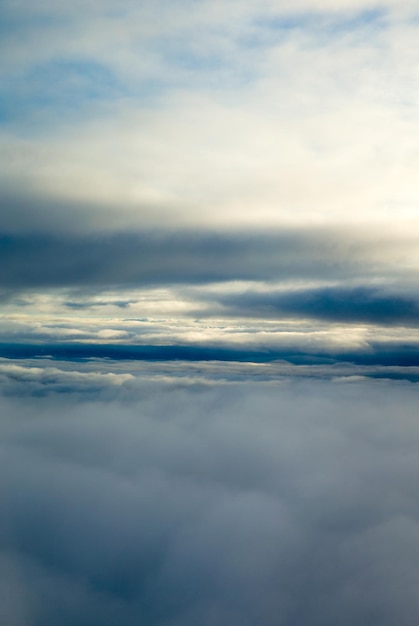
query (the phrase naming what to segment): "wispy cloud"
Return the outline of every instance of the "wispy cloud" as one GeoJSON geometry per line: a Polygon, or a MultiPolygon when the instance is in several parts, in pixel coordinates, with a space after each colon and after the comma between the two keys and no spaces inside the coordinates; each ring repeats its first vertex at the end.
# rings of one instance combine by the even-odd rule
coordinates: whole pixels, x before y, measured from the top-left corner
{"type": "Polygon", "coordinates": [[[137,218],[137,225],[153,213],[157,225],[169,219],[183,223],[230,225],[264,223],[274,224],[348,220],[356,222],[393,222],[395,209],[402,220],[415,220],[417,155],[414,138],[418,131],[415,56],[417,29],[413,2],[351,3],[312,2],[267,4],[263,11],[256,2],[207,3],[127,3],[123,9],[110,2],[99,8],[92,3],[81,11],[66,5],[4,5],[16,32],[22,28],[22,35],[3,39],[4,55],[8,60],[4,94],[5,103],[2,144],[7,157],[2,161],[3,180],[16,188],[40,194],[42,198],[116,205],[120,222],[137,218]]]}

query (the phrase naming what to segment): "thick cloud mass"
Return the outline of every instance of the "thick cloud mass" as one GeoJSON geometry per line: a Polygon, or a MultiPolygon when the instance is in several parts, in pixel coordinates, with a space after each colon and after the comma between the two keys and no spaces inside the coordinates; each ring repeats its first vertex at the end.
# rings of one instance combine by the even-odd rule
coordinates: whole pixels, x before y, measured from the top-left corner
{"type": "Polygon", "coordinates": [[[419,550],[417,385],[395,381],[279,379],[275,382],[206,382],[197,375],[187,383],[166,378],[163,366],[161,380],[130,374],[115,374],[99,366],[74,372],[74,363],[61,371],[4,364],[1,409],[0,495],[3,505],[0,533],[1,595],[0,622],[12,626],[98,625],[147,626],[325,626],[416,625],[419,616],[418,585],[419,550]]]}

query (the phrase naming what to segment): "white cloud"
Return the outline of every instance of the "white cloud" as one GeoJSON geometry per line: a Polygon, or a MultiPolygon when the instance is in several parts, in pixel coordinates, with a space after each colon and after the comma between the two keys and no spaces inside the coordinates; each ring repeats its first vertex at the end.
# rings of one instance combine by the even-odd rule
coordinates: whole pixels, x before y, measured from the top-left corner
{"type": "MultiPolygon", "coordinates": [[[[332,11],[318,26],[302,20],[300,28],[276,31],[269,24],[269,16],[291,9],[287,2],[266,7],[266,22],[257,22],[264,15],[254,3],[203,3],[192,6],[155,5],[132,3],[119,13],[93,4],[81,15],[72,7],[60,6],[57,11],[73,14],[76,33],[59,33],[66,21],[46,26],[53,39],[45,53],[51,59],[67,56],[79,63],[91,60],[104,64],[124,87],[116,98],[112,93],[81,108],[78,116],[64,114],[60,125],[49,110],[50,128],[31,137],[11,132],[3,134],[3,176],[45,196],[106,206],[103,218],[114,224],[179,224],[246,225],[319,222],[392,223],[395,218],[416,224],[418,156],[414,139],[418,133],[417,101],[416,24],[399,19],[390,11],[384,26],[362,21],[336,33],[328,22],[336,15],[373,7],[371,3],[337,4],[305,2],[293,6],[293,10],[332,11]],[[141,82],[150,78],[161,83],[164,92],[151,104],[143,101],[141,82]],[[194,55],[219,56],[219,67],[201,67],[194,55]],[[261,38],[262,45],[250,46],[245,39],[253,35],[261,38]]],[[[28,61],[43,50],[28,38],[28,61]]],[[[381,6],[392,9],[413,7],[412,3],[388,3],[381,6]]]]}

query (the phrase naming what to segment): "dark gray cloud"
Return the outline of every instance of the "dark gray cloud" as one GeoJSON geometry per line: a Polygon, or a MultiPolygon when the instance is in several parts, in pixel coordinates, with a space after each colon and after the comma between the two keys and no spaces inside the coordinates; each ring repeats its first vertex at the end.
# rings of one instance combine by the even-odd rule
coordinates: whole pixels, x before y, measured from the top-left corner
{"type": "MultiPolygon", "coordinates": [[[[24,187],[20,193],[12,188],[3,192],[0,198],[0,298],[6,301],[22,291],[68,288],[84,291],[84,302],[69,296],[66,308],[88,308],[91,294],[102,290],[163,285],[199,285],[208,283],[232,281],[284,282],[291,281],[339,283],[340,287],[284,293],[248,293],[234,299],[222,295],[217,302],[248,315],[261,313],[269,317],[279,311],[285,315],[311,314],[322,319],[373,321],[378,315],[384,322],[398,317],[410,320],[416,316],[417,304],[414,298],[399,296],[367,287],[352,286],[377,280],[384,284],[395,283],[409,291],[417,278],[411,256],[417,249],[416,239],[395,236],[384,229],[370,237],[364,228],[336,227],[285,228],[273,230],[210,230],[203,228],[181,230],[169,219],[150,220],[152,209],[138,206],[143,221],[140,229],[128,214],[121,218],[118,207],[55,199],[24,187]]],[[[122,307],[130,305],[130,298],[116,298],[114,304],[122,307]]],[[[157,209],[165,215],[164,206],[157,209]]]]}
{"type": "MultiPolygon", "coordinates": [[[[353,239],[333,230],[303,230],[299,229],[265,233],[230,233],[195,231],[182,232],[157,230],[108,234],[101,232],[95,234],[28,234],[4,233],[0,238],[0,286],[4,289],[27,289],[55,287],[78,287],[107,288],[127,286],[243,280],[285,281],[293,279],[314,280],[339,280],[380,277],[393,278],[401,277],[404,271],[402,264],[391,270],[392,251],[383,245],[371,250],[371,242],[365,241],[355,235],[353,239]]],[[[395,249],[400,244],[394,242],[395,249]]]]}
{"type": "MultiPolygon", "coordinates": [[[[331,382],[305,380],[273,383],[219,384],[186,388],[138,379],[136,387],[124,382],[121,394],[110,401],[109,390],[116,382],[96,372],[96,388],[83,400],[77,390],[84,380],[77,371],[62,374],[69,384],[66,394],[52,394],[55,382],[40,371],[33,373],[44,394],[1,398],[0,493],[3,505],[0,538],[1,589],[7,601],[0,603],[1,622],[16,626],[95,625],[194,626],[300,626],[360,625],[415,626],[418,618],[419,511],[417,486],[419,431],[417,423],[418,386],[385,381],[331,382]]],[[[28,382],[15,378],[16,388],[28,382]]]]}
{"type": "Polygon", "coordinates": [[[1,236],[0,241],[0,284],[7,288],[62,287],[83,285],[88,286],[106,286],[172,283],[188,283],[248,279],[288,279],[292,277],[336,275],[335,259],[333,254],[323,253],[315,237],[311,238],[306,234],[288,233],[262,236],[191,233],[186,234],[157,232],[150,233],[77,236],[1,236]]]}
{"type": "Polygon", "coordinates": [[[224,294],[216,295],[212,294],[217,303],[223,305],[226,309],[217,308],[215,314],[227,314],[235,316],[246,316],[266,318],[291,317],[317,319],[331,322],[387,324],[404,324],[416,326],[419,322],[419,297],[413,293],[393,293],[385,287],[363,286],[341,286],[337,286],[292,290],[248,291],[234,295],[224,294]]]}
{"type": "Polygon", "coordinates": [[[26,343],[22,341],[14,343],[0,343],[0,357],[11,359],[49,358],[73,361],[93,359],[111,359],[115,361],[142,361],[167,362],[171,361],[188,362],[204,362],[208,361],[250,363],[269,363],[280,359],[296,365],[305,365],[351,363],[363,366],[370,365],[413,367],[419,366],[419,346],[417,342],[373,341],[365,342],[364,346],[346,350],[328,346],[314,347],[300,343],[283,347],[275,347],[240,345],[241,346],[224,344],[218,345],[193,344],[185,345],[159,345],[112,343],[96,343],[90,342],[78,343],[74,341],[62,343],[26,343]]]}
{"type": "Polygon", "coordinates": [[[86,301],[82,301],[72,300],[64,302],[64,306],[70,309],[87,309],[97,307],[103,307],[112,305],[122,309],[130,307],[129,305],[136,302],[136,300],[116,300],[112,300],[104,301],[90,300],[86,301]]]}

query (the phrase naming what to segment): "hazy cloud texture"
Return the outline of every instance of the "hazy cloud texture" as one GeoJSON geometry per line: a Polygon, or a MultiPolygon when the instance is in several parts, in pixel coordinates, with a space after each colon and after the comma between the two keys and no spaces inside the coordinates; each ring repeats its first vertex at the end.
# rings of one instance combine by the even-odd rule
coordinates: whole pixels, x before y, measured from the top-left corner
{"type": "Polygon", "coordinates": [[[218,625],[246,624],[281,625],[371,624],[371,619],[385,626],[416,624],[419,608],[417,600],[418,536],[417,450],[419,435],[416,421],[417,387],[408,383],[369,381],[347,382],[303,381],[216,384],[175,387],[168,383],[94,373],[61,372],[61,391],[41,366],[31,374],[34,386],[28,398],[18,392],[24,380],[13,379],[13,366],[7,367],[12,385],[2,399],[1,494],[4,505],[0,535],[2,578],[2,621],[15,625],[83,624],[218,625]],[[86,383],[87,396],[78,393],[86,383]]]}

